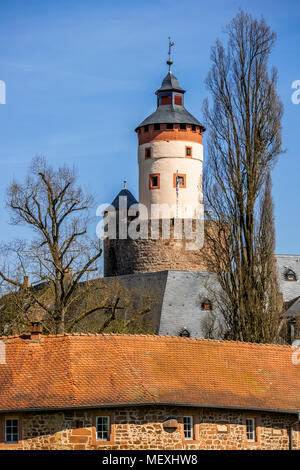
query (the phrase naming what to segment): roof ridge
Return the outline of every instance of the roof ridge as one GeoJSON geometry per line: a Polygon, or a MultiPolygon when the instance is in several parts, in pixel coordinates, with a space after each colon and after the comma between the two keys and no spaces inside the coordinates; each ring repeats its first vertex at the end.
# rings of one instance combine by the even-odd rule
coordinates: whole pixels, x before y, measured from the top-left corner
{"type": "MultiPolygon", "coordinates": [[[[112,337],[144,338],[150,338],[156,341],[161,341],[165,340],[168,341],[175,340],[179,341],[196,342],[219,343],[225,344],[243,345],[247,346],[260,347],[271,348],[269,347],[288,349],[293,349],[292,345],[269,343],[261,343],[232,340],[214,339],[208,338],[204,338],[188,337],[190,338],[168,335],[149,334],[109,333],[85,333],[79,332],[77,333],[51,334],[52,335],[42,335],[42,338],[60,338],[67,337],[65,338],[76,337],[103,337],[107,336],[112,337]]],[[[11,339],[22,339],[26,340],[31,338],[27,334],[26,337],[22,338],[22,335],[11,335],[9,336],[4,336],[0,337],[0,340],[11,339]]]]}

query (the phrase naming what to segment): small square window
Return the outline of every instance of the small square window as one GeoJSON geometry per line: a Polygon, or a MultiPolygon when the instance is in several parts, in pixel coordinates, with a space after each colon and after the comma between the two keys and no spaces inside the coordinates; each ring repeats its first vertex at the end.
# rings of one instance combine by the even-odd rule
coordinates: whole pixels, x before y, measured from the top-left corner
{"type": "Polygon", "coordinates": [[[149,130],[149,126],[147,125],[145,126],[144,127],[144,132],[148,132],[149,130]]]}
{"type": "Polygon", "coordinates": [[[160,175],[158,174],[151,174],[149,177],[149,189],[159,189],[160,187],[160,175]]]}
{"type": "Polygon", "coordinates": [[[160,130],[160,124],[154,124],[154,130],[160,130]]]}
{"type": "Polygon", "coordinates": [[[12,444],[18,443],[19,439],[19,420],[17,419],[6,419],[5,422],[5,443],[12,444]]]}
{"type": "Polygon", "coordinates": [[[180,123],[180,129],[182,130],[186,130],[186,124],[180,123]]]}
{"type": "Polygon", "coordinates": [[[149,148],[145,148],[145,159],[150,159],[151,157],[151,147],[147,147],[149,148]]]}
{"type": "Polygon", "coordinates": [[[173,176],[173,187],[176,188],[176,187],[181,188],[186,188],[186,175],[184,174],[180,174],[174,173],[173,176]]]}
{"type": "Polygon", "coordinates": [[[255,421],[255,419],[253,418],[247,418],[246,421],[246,430],[247,440],[250,442],[255,442],[256,440],[255,421]]]}
{"type": "Polygon", "coordinates": [[[96,418],[96,436],[97,440],[101,440],[108,441],[110,440],[110,417],[108,416],[99,416],[97,417],[96,418]]]}
{"type": "Polygon", "coordinates": [[[191,159],[192,155],[192,147],[190,147],[186,146],[186,157],[190,157],[191,159]]]}
{"type": "Polygon", "coordinates": [[[173,123],[167,123],[167,127],[166,125],[167,129],[173,129],[174,125],[173,127],[173,123]]]}
{"type": "Polygon", "coordinates": [[[185,440],[193,440],[194,438],[193,420],[193,416],[184,416],[183,420],[184,428],[184,436],[185,440]]]}
{"type": "Polygon", "coordinates": [[[191,126],[192,130],[192,131],[196,131],[196,126],[194,125],[191,126]]]}

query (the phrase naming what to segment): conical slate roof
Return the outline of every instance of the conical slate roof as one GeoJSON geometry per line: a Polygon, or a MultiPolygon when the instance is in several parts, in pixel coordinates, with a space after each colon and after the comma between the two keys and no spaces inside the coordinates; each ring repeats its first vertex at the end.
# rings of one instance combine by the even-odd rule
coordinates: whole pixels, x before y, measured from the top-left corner
{"type": "Polygon", "coordinates": [[[143,126],[151,124],[176,123],[193,124],[204,128],[204,126],[192,115],[182,106],[174,105],[166,105],[157,107],[156,111],[146,118],[143,122],[138,125],[136,129],[143,126]]]}
{"type": "Polygon", "coordinates": [[[156,94],[161,91],[172,90],[180,91],[184,93],[185,91],[180,87],[178,79],[173,75],[171,71],[170,70],[164,79],[163,79],[161,87],[159,90],[157,90],[156,94]]]}
{"type": "MultiPolygon", "coordinates": [[[[158,104],[156,111],[150,115],[143,121],[137,126],[136,130],[140,127],[147,125],[154,124],[166,124],[170,123],[177,124],[191,124],[202,127],[205,131],[205,127],[192,115],[187,111],[183,105],[169,104],[171,105],[162,105],[158,104]]],[[[156,94],[167,91],[172,91],[184,94],[185,90],[181,88],[178,80],[170,70],[164,79],[163,79],[161,87],[156,91],[156,94]]]]}
{"type": "Polygon", "coordinates": [[[127,209],[133,205],[138,203],[134,196],[133,195],[128,189],[124,188],[118,193],[118,194],[115,198],[111,204],[116,210],[119,210],[119,200],[120,196],[127,197],[127,209]]]}

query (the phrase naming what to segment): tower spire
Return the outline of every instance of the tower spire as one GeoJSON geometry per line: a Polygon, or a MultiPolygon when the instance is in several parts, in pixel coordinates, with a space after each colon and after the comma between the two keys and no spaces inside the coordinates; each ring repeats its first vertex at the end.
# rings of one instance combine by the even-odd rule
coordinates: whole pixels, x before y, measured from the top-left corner
{"type": "Polygon", "coordinates": [[[171,37],[168,37],[169,41],[169,49],[168,54],[169,58],[166,62],[169,67],[169,72],[171,72],[171,66],[173,63],[173,61],[171,59],[171,49],[174,45],[174,43],[175,42],[171,41],[171,37]]]}

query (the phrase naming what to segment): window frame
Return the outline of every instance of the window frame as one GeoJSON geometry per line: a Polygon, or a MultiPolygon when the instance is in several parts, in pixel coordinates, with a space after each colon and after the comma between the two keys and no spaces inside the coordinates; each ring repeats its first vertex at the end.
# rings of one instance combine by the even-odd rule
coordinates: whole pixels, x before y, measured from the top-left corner
{"type": "Polygon", "coordinates": [[[92,442],[94,446],[100,447],[114,444],[114,416],[113,412],[107,411],[105,412],[96,412],[93,416],[92,421],[93,419],[92,426],[92,442]],[[97,433],[97,422],[98,418],[102,418],[103,417],[108,417],[109,419],[109,440],[99,439],[98,440],[97,433]]]}
{"type": "MultiPolygon", "coordinates": [[[[96,440],[98,441],[105,442],[110,441],[111,429],[111,420],[109,415],[99,415],[101,416],[96,416],[96,440]],[[98,421],[99,419],[103,419],[106,418],[107,420],[107,431],[100,431],[103,433],[107,432],[107,438],[99,438],[98,436],[98,432],[100,432],[98,429],[98,421]]],[[[104,427],[104,424],[103,425],[104,427]]]]}
{"type": "Polygon", "coordinates": [[[160,173],[156,173],[154,174],[150,174],[149,177],[149,189],[151,190],[160,189],[160,173]],[[157,177],[157,186],[153,186],[152,182],[152,178],[154,177],[157,177]]]}
{"type": "Polygon", "coordinates": [[[246,420],[246,431],[247,441],[250,442],[256,442],[256,433],[255,418],[251,417],[247,417],[246,420]],[[253,423],[251,424],[252,428],[249,432],[248,430],[248,422],[253,423]],[[249,435],[250,433],[253,434],[253,438],[250,438],[249,435]]]}
{"type": "Polygon", "coordinates": [[[0,449],[3,448],[21,448],[22,446],[22,416],[20,415],[5,415],[1,417],[0,418],[0,449]],[[11,442],[7,442],[6,439],[6,421],[8,420],[17,420],[18,422],[18,441],[11,442]]]}
{"type": "Polygon", "coordinates": [[[184,179],[184,183],[183,185],[179,185],[179,189],[185,189],[186,187],[186,174],[184,174],[178,173],[178,176],[177,173],[175,173],[173,175],[173,186],[176,190],[176,178],[177,176],[179,177],[183,177],[184,179]]]}
{"type": "Polygon", "coordinates": [[[182,440],[184,444],[190,444],[197,443],[199,442],[198,427],[197,429],[198,420],[197,413],[188,409],[183,412],[182,419],[182,440]],[[192,438],[186,438],[184,430],[184,422],[186,417],[188,417],[192,418],[192,438]]]}
{"type": "Polygon", "coordinates": [[[190,146],[185,146],[185,157],[188,158],[193,158],[193,148],[190,146]],[[190,155],[188,155],[188,150],[190,151],[190,155]]]}
{"type": "Polygon", "coordinates": [[[146,147],[145,150],[145,160],[148,160],[152,158],[152,148],[150,147],[146,147]],[[147,152],[149,152],[149,156],[147,156],[147,152]]]}

